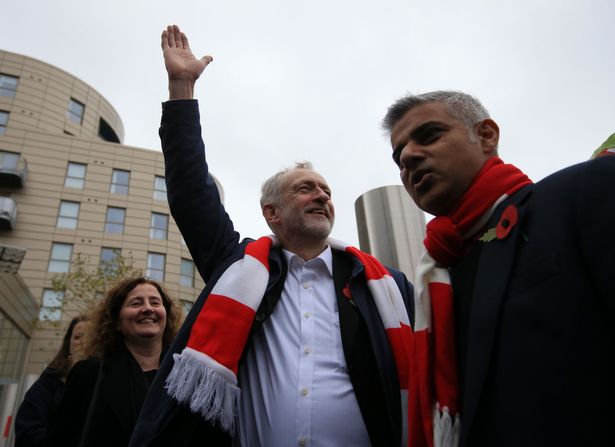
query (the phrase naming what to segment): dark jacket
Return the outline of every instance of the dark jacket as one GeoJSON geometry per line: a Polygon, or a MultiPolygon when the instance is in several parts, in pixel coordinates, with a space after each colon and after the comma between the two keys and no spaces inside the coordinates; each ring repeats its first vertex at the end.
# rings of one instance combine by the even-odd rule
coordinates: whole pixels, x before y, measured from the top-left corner
{"type": "Polygon", "coordinates": [[[28,447],[43,446],[47,436],[48,429],[59,406],[64,392],[64,382],[61,378],[58,370],[51,368],[46,368],[41,375],[32,385],[25,394],[24,399],[18,410],[15,420],[15,447],[28,447]]]}
{"type": "Polygon", "coordinates": [[[501,446],[596,446],[613,445],[615,354],[615,203],[615,157],[605,157],[559,171],[534,185],[524,188],[499,206],[488,227],[495,227],[505,209],[512,204],[518,208],[518,220],[506,238],[485,243],[479,242],[478,252],[471,255],[452,271],[453,289],[467,292],[459,296],[466,311],[458,316],[462,337],[462,376],[461,447],[501,446]]]}
{"type": "MultiPolygon", "coordinates": [[[[193,307],[170,352],[181,352],[187,342],[190,328],[210,291],[228,266],[242,257],[249,239],[240,240],[231,220],[220,201],[218,190],[208,171],[199,121],[198,105],[196,101],[170,101],[163,105],[163,118],[160,132],[165,160],[168,197],[172,213],[180,229],[200,273],[207,285],[193,307]]],[[[400,445],[402,427],[400,404],[400,390],[394,358],[382,323],[366,284],[362,265],[354,258],[344,253],[333,251],[333,273],[340,315],[340,328],[345,356],[357,400],[371,440],[374,445],[400,445]],[[343,296],[342,289],[348,284],[355,307],[343,296]]],[[[177,438],[171,434],[173,425],[184,419],[189,412],[168,396],[164,388],[164,381],[173,365],[173,357],[167,356],[149,393],[131,441],[131,446],[161,445],[160,438],[176,439],[183,437],[173,446],[194,445],[217,445],[212,439],[177,433],[177,438]]],[[[265,320],[271,315],[283,288],[286,270],[281,249],[273,248],[269,256],[270,276],[264,298],[256,314],[253,331],[258,331],[265,320]]],[[[392,275],[401,291],[407,308],[411,309],[412,287],[401,272],[391,270],[392,275]]],[[[212,433],[222,433],[198,417],[193,427],[194,432],[205,427],[212,433]]]]}
{"type": "Polygon", "coordinates": [[[83,435],[84,438],[83,446],[91,447],[100,446],[127,446],[128,442],[149,385],[148,381],[138,364],[128,350],[122,345],[121,349],[105,356],[103,360],[92,358],[75,363],[67,379],[65,393],[60,406],[56,420],[51,430],[50,445],[60,447],[78,446],[83,435]],[[96,384],[100,373],[100,382],[96,384]]]}

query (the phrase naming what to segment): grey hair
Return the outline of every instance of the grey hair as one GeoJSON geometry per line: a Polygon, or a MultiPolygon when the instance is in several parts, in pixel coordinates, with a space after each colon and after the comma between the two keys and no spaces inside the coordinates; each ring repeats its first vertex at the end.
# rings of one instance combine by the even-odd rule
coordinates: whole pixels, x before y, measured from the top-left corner
{"type": "Polygon", "coordinates": [[[390,135],[394,126],[399,122],[408,111],[420,105],[431,102],[439,102],[445,105],[449,113],[455,118],[462,122],[470,130],[478,123],[491,117],[488,112],[478,99],[468,94],[457,91],[434,91],[418,95],[408,95],[401,98],[388,108],[387,112],[382,122],[383,129],[390,135]]]}
{"type": "Polygon", "coordinates": [[[281,199],[280,192],[281,181],[283,176],[290,171],[297,169],[301,169],[314,170],[312,163],[308,161],[294,163],[296,166],[286,168],[276,173],[265,181],[262,185],[260,203],[262,208],[266,204],[279,204],[281,199]]]}

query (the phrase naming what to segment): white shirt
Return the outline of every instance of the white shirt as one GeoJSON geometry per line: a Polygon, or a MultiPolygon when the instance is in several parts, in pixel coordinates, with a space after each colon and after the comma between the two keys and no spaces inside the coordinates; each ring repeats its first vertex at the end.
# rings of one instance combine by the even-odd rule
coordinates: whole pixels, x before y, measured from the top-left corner
{"type": "Polygon", "coordinates": [[[349,446],[358,447],[370,445],[369,437],[349,378],[342,346],[337,303],[332,273],[332,250],[328,247],[318,257],[306,262],[292,253],[284,250],[288,271],[281,296],[271,316],[263,323],[263,327],[250,341],[250,349],[239,372],[239,384],[241,389],[240,410],[240,425],[242,445],[267,447],[306,446],[349,446]]]}

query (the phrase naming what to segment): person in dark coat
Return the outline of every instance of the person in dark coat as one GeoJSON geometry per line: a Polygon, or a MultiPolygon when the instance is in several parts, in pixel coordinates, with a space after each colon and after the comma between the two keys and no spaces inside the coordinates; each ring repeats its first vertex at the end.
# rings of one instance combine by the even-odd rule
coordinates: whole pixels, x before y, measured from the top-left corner
{"type": "Polygon", "coordinates": [[[44,445],[50,423],[61,401],[64,391],[64,383],[69,372],[74,363],[80,359],[80,348],[89,324],[85,316],[79,316],[72,319],[66,332],[60,349],[48,366],[32,385],[26,393],[17,413],[15,423],[16,447],[35,447],[44,445]]]}
{"type": "MultiPolygon", "coordinates": [[[[450,334],[447,370],[435,367],[431,372],[439,374],[417,376],[424,381],[419,390],[437,389],[446,373],[449,377],[448,397],[442,395],[430,400],[426,393],[421,394],[419,411],[415,413],[424,425],[415,424],[411,436],[435,437],[427,422],[447,409],[442,400],[446,398],[458,424],[448,424],[457,431],[449,445],[465,447],[596,446],[613,445],[615,350],[614,324],[615,210],[612,194],[615,189],[615,157],[605,156],[565,168],[533,184],[519,168],[503,162],[498,155],[499,127],[476,98],[461,92],[439,91],[403,97],[391,106],[384,120],[402,182],[417,206],[436,217],[427,224],[425,251],[417,268],[417,309],[428,309],[436,284],[451,284],[454,298],[440,308],[432,298],[431,314],[416,311],[415,338],[433,339],[434,348],[423,352],[437,352],[446,337],[431,337],[430,324],[449,311],[439,334],[450,334]],[[456,348],[456,362],[451,348],[456,348]]],[[[556,157],[555,148],[534,148],[548,150],[556,157]]]]}
{"type": "Polygon", "coordinates": [[[160,284],[143,276],[122,281],[109,291],[93,313],[91,333],[85,348],[87,359],[76,364],[67,379],[65,392],[50,437],[50,446],[126,446],[149,386],[158,369],[165,351],[175,336],[180,317],[180,311],[160,284]]]}

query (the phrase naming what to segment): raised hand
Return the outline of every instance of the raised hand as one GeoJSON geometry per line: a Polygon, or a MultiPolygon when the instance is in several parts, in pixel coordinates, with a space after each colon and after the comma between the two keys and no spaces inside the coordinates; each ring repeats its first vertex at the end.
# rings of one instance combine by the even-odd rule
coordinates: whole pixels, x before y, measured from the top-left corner
{"type": "Polygon", "coordinates": [[[213,59],[211,56],[205,56],[199,59],[195,57],[190,48],[186,35],[182,33],[177,25],[172,25],[162,32],[161,43],[166,69],[168,74],[170,99],[187,99],[192,98],[193,94],[194,84],[203,72],[206,67],[213,59]]]}

